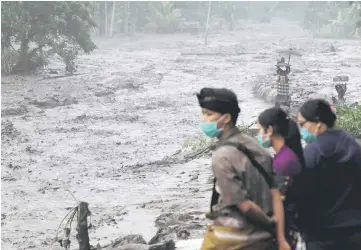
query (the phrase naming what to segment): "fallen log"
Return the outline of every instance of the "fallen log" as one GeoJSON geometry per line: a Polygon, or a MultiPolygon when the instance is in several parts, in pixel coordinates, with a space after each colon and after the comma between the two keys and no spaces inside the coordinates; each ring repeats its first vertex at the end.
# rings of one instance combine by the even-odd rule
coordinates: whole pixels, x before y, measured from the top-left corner
{"type": "Polygon", "coordinates": [[[38,82],[50,79],[55,79],[69,77],[82,75],[86,75],[89,73],[84,73],[80,74],[81,73],[77,74],[66,75],[56,76],[43,78],[37,81],[38,82]]]}
{"type": "Polygon", "coordinates": [[[254,52],[244,52],[230,53],[210,52],[182,52],[181,55],[184,56],[217,56],[225,56],[223,57],[231,56],[235,56],[251,54],[258,54],[254,52]]]}

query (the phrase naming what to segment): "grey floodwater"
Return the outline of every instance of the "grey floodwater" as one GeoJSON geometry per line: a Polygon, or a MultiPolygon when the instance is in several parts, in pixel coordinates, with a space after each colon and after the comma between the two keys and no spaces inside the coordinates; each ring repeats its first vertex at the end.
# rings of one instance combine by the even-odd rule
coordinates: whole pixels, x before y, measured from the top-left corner
{"type": "MultiPolygon", "coordinates": [[[[361,41],[349,40],[328,40],[314,39],[296,24],[276,20],[269,24],[244,23],[243,30],[211,35],[208,47],[203,46],[203,36],[182,34],[168,35],[136,35],[132,37],[94,38],[99,48],[93,54],[80,56],[78,72],[75,76],[42,80],[38,77],[11,76],[2,78],[2,248],[8,250],[33,248],[38,250],[61,249],[57,243],[53,243],[58,225],[69,209],[77,204],[67,190],[71,191],[77,200],[88,201],[92,212],[90,236],[92,245],[106,245],[117,238],[131,233],[140,234],[148,241],[154,236],[157,230],[155,220],[159,215],[170,213],[183,214],[181,222],[166,216],[162,225],[174,225],[181,224],[189,229],[191,239],[200,237],[205,223],[202,213],[207,211],[210,195],[210,176],[209,159],[203,158],[182,164],[157,164],[163,159],[181,149],[184,140],[198,134],[199,109],[194,93],[206,86],[231,88],[238,94],[242,111],[239,122],[251,123],[262,110],[273,105],[255,97],[252,89],[255,84],[272,85],[277,79],[274,65],[278,56],[276,49],[286,49],[290,46],[297,48],[302,54],[302,58],[292,58],[291,65],[293,72],[290,77],[294,100],[299,101],[315,96],[329,97],[336,94],[332,80],[334,75],[348,75],[350,79],[346,96],[348,102],[361,101],[361,41]],[[229,56],[180,55],[187,52],[223,52],[229,56]],[[336,52],[328,51],[331,44],[336,48],[336,52]]],[[[55,69],[63,67],[54,61],[49,67],[55,69]]],[[[76,240],[72,238],[72,250],[77,248],[76,240]]]]}

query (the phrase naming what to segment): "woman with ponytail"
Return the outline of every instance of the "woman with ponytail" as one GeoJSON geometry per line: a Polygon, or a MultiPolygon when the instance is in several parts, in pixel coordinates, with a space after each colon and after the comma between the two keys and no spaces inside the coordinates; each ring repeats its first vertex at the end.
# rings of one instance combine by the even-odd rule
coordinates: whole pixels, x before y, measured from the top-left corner
{"type": "Polygon", "coordinates": [[[297,123],[290,119],[287,115],[281,108],[273,107],[262,112],[258,118],[259,134],[257,138],[259,144],[265,148],[268,148],[272,147],[276,153],[273,159],[273,165],[276,176],[277,183],[284,200],[285,218],[286,218],[285,233],[287,240],[291,247],[291,249],[296,249],[298,236],[297,229],[294,223],[294,219],[296,215],[296,211],[295,198],[293,194],[292,187],[293,180],[298,176],[304,167],[305,163],[301,141],[301,137],[297,123]]]}

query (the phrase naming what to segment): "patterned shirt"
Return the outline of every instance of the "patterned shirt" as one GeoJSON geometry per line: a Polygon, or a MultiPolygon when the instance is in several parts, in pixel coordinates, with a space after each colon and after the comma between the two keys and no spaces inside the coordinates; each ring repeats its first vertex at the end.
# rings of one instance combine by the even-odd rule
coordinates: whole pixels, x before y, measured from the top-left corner
{"type": "Polygon", "coordinates": [[[290,87],[289,84],[286,79],[288,77],[286,76],[280,76],[279,75],[280,79],[277,85],[277,91],[278,95],[283,96],[289,96],[289,92],[291,91],[289,91],[290,87]]]}

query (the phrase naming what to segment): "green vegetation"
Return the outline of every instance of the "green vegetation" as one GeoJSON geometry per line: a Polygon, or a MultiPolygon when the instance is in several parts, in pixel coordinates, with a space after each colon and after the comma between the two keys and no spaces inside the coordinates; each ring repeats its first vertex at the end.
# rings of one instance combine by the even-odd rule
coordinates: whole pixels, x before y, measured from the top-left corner
{"type": "Polygon", "coordinates": [[[347,131],[355,137],[361,139],[361,105],[359,104],[352,104],[354,105],[344,106],[340,106],[336,107],[336,112],[338,117],[336,125],[339,128],[341,128],[347,131]]]}
{"type": "MultiPolygon", "coordinates": [[[[356,25],[360,23],[360,2],[294,2],[290,1],[282,2],[267,2],[263,1],[259,2],[240,2],[216,1],[212,2],[210,23],[210,27],[219,29],[222,28],[233,30],[242,26],[242,20],[249,19],[265,22],[270,21],[272,17],[276,17],[303,22],[304,27],[310,30],[316,35],[332,35],[342,37],[354,37],[359,35],[356,25]]],[[[151,2],[128,1],[116,2],[117,1],[109,2],[92,2],[94,17],[98,25],[100,35],[111,35],[112,37],[113,33],[144,32],[170,33],[180,31],[180,24],[183,22],[198,22],[201,28],[204,29],[207,17],[208,2],[194,1],[181,2],[173,1],[151,2]]]]}
{"type": "Polygon", "coordinates": [[[148,23],[146,27],[147,31],[152,31],[158,33],[173,33],[179,25],[182,14],[181,9],[175,8],[173,2],[164,1],[159,2],[154,2],[149,4],[150,12],[148,19],[148,23]]]}
{"type": "Polygon", "coordinates": [[[9,73],[24,73],[33,71],[45,65],[49,55],[56,54],[62,58],[66,66],[66,70],[71,73],[75,70],[74,60],[80,50],[88,53],[95,49],[95,45],[90,38],[90,32],[96,25],[91,16],[89,5],[91,4],[83,2],[21,2],[1,2],[1,16],[2,22],[1,26],[2,58],[2,72],[9,73]]]}
{"type": "Polygon", "coordinates": [[[304,27],[312,32],[315,37],[332,38],[361,38],[361,2],[320,2],[309,2],[308,7],[305,11],[304,24],[303,22],[304,27]]]}
{"type": "Polygon", "coordinates": [[[212,145],[215,144],[216,140],[217,139],[212,139],[202,134],[203,135],[198,135],[194,137],[190,138],[188,138],[185,140],[182,148],[186,151],[196,152],[212,145]]]}
{"type": "MultiPolygon", "coordinates": [[[[181,2],[174,1],[148,2],[137,2],[129,1],[115,2],[93,2],[94,15],[98,25],[100,35],[111,36],[116,33],[140,32],[173,33],[181,30],[180,25],[184,22],[198,22],[199,26],[204,29],[207,16],[208,2],[195,1],[181,2]],[[115,13],[113,18],[113,12],[115,13]]],[[[211,10],[211,25],[220,25],[220,23],[228,24],[228,28],[231,30],[238,25],[241,19],[247,18],[247,12],[246,7],[248,3],[228,2],[213,2],[211,10]]]]}
{"type": "MultiPolygon", "coordinates": [[[[73,73],[76,69],[75,61],[78,54],[82,52],[89,53],[95,49],[95,45],[91,39],[90,34],[94,31],[103,36],[112,36],[116,34],[126,35],[137,32],[171,33],[183,31],[193,33],[205,30],[209,2],[194,1],[180,2],[175,1],[147,2],[136,1],[88,2],[63,2],[57,1],[49,2],[6,2],[2,1],[1,6],[2,27],[1,31],[2,51],[2,73],[26,73],[34,71],[46,65],[49,56],[58,55],[64,61],[66,71],[73,73]]],[[[310,30],[315,36],[329,37],[352,38],[361,37],[361,2],[231,2],[216,1],[211,3],[209,27],[213,32],[224,29],[233,30],[241,29],[243,19],[250,19],[262,22],[269,22],[272,17],[278,17],[295,20],[302,21],[305,28],[310,30]]]]}

